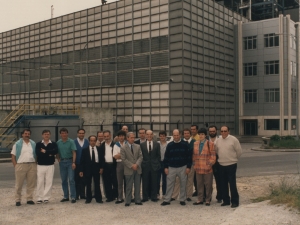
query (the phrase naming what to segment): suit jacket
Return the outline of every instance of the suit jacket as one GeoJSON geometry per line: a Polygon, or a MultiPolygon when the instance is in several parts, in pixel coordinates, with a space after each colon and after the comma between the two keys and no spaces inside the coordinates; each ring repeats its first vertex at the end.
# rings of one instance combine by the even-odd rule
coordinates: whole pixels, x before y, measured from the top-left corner
{"type": "MultiPolygon", "coordinates": [[[[106,149],[105,146],[105,142],[103,142],[100,146],[99,148],[100,150],[101,157],[103,157],[105,163],[105,153],[106,149]]],[[[113,149],[115,144],[116,143],[112,141],[110,145],[112,148],[112,157],[113,155],[113,149]]],[[[116,165],[116,160],[117,159],[113,158],[113,163],[115,167],[116,165]]]]}
{"type": "Polygon", "coordinates": [[[148,152],[147,143],[147,141],[140,144],[141,150],[143,155],[142,168],[151,168],[155,171],[158,171],[161,167],[161,162],[160,164],[161,159],[160,148],[160,144],[154,141],[153,142],[153,146],[151,146],[152,148],[151,153],[148,152]]]}
{"type": "Polygon", "coordinates": [[[121,158],[124,165],[124,175],[132,175],[133,173],[133,169],[131,168],[133,164],[137,164],[138,166],[137,172],[140,174],[142,173],[141,165],[143,158],[142,152],[141,151],[140,146],[134,143],[133,146],[133,153],[135,154],[132,154],[131,149],[128,144],[126,144],[122,147],[121,148],[121,158]]]}
{"type": "Polygon", "coordinates": [[[96,148],[98,155],[98,160],[99,164],[93,164],[92,159],[90,153],[89,145],[88,147],[83,149],[82,152],[80,163],[80,172],[83,172],[84,176],[86,175],[90,175],[92,169],[99,169],[103,168],[104,162],[104,158],[100,151],[100,148],[96,146],[93,148],[96,148]]]}

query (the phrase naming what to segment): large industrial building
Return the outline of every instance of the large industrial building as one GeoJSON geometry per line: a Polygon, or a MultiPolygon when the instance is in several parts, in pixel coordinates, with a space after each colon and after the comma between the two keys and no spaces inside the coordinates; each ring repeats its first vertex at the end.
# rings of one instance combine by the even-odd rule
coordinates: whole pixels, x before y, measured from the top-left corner
{"type": "MultiPolygon", "coordinates": [[[[249,78],[242,76],[245,63],[253,66],[256,61],[250,58],[256,56],[243,50],[243,40],[250,35],[249,30],[253,31],[253,37],[274,34],[279,35],[280,51],[277,56],[279,57],[288,42],[283,39],[282,21],[266,33],[269,28],[261,28],[268,25],[261,21],[253,23],[246,18],[213,0],[122,0],[112,3],[84,10],[5,32],[0,34],[0,110],[5,111],[12,110],[22,104],[71,104],[86,108],[103,108],[113,109],[113,123],[132,125],[131,129],[138,129],[137,123],[147,128],[152,128],[156,131],[163,129],[171,130],[176,127],[183,128],[188,127],[192,124],[197,124],[201,127],[214,124],[219,127],[224,124],[228,125],[234,134],[265,135],[261,121],[256,123],[256,133],[247,132],[245,121],[253,122],[260,113],[267,114],[270,110],[264,109],[255,116],[255,107],[263,102],[250,106],[244,96],[248,94],[247,90],[254,90],[255,82],[269,82],[258,76],[249,78]]],[[[274,61],[282,62],[286,59],[274,58],[259,60],[258,73],[265,67],[259,64],[270,62],[272,69],[274,61]]],[[[280,113],[280,125],[287,118],[291,124],[294,117],[290,110],[280,113]],[[289,116],[282,115],[287,112],[289,116]]],[[[257,49],[261,55],[272,50],[257,49]]],[[[287,20],[285,16],[272,22],[287,20]]],[[[256,45],[263,47],[263,38],[256,45]]],[[[279,133],[276,129],[265,134],[279,133]]],[[[280,107],[285,99],[280,99],[280,107]]],[[[293,50],[291,54],[295,55],[297,51],[293,50]]],[[[262,85],[259,96],[264,88],[262,85]]],[[[281,86],[268,88],[283,88],[281,86]]],[[[271,116],[276,112],[271,110],[271,116]]],[[[282,74],[279,79],[284,79],[282,74]]]]}

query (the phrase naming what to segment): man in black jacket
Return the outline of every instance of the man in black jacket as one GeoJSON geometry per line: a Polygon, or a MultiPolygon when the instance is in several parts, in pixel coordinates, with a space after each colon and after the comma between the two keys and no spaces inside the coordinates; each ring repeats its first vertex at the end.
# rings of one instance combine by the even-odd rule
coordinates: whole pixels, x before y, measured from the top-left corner
{"type": "Polygon", "coordinates": [[[38,199],[37,204],[46,203],[48,203],[49,199],[50,199],[54,173],[54,168],[55,156],[58,152],[57,144],[55,142],[51,142],[50,138],[51,132],[50,134],[50,130],[43,130],[42,133],[43,140],[42,141],[37,143],[35,151],[36,151],[38,167],[37,165],[37,197],[38,199]]]}
{"type": "Polygon", "coordinates": [[[87,204],[91,202],[92,198],[91,184],[93,178],[94,184],[95,198],[97,203],[103,203],[102,198],[102,196],[100,188],[100,176],[103,172],[103,168],[104,160],[103,156],[100,152],[100,148],[96,146],[97,137],[93,135],[88,138],[89,142],[89,146],[88,147],[83,149],[82,152],[80,164],[80,171],[79,176],[85,178],[86,186],[86,199],[85,203],[87,204]]]}

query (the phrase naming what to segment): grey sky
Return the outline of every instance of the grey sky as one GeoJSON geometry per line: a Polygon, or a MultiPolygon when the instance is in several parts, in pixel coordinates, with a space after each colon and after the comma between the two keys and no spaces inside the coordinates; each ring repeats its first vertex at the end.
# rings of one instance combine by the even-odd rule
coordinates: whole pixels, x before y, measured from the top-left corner
{"type": "MultiPolygon", "coordinates": [[[[54,7],[54,17],[56,17],[89,8],[101,5],[101,0],[1,0],[0,17],[0,33],[6,31],[25,26],[31,24],[50,19],[51,17],[51,5],[55,6],[54,7]]],[[[107,0],[109,2],[113,2],[117,0],[107,0]]]]}

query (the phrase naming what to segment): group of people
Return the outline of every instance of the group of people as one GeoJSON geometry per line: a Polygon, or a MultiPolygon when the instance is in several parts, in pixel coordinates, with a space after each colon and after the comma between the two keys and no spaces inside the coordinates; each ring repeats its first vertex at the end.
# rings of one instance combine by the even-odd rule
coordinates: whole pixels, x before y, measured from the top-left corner
{"type": "Polygon", "coordinates": [[[114,138],[109,130],[99,131],[96,135],[92,135],[85,139],[85,129],[78,129],[77,138],[73,140],[68,137],[68,130],[64,128],[59,129],[61,139],[55,143],[50,139],[51,135],[50,130],[43,130],[42,135],[42,141],[37,143],[30,139],[31,130],[27,129],[23,130],[21,139],[16,142],[12,149],[12,161],[15,168],[16,186],[15,196],[16,206],[20,206],[22,188],[25,178],[27,185],[27,204],[35,204],[33,197],[35,186],[37,186],[37,204],[48,203],[50,198],[54,173],[54,165],[56,158],[59,163],[63,194],[62,202],[70,201],[75,204],[78,199],[85,199],[86,204],[91,203],[93,197],[99,203],[103,203],[100,185],[100,175],[102,175],[104,191],[107,203],[113,201],[117,204],[125,202],[126,207],[133,203],[140,205],[150,200],[157,203],[162,193],[163,199],[162,206],[168,205],[179,197],[180,205],[186,205],[186,201],[192,201],[192,196],[197,196],[197,200],[193,204],[210,206],[213,189],[213,177],[215,177],[217,202],[223,206],[230,205],[234,208],[239,205],[239,197],[236,184],[236,176],[237,162],[242,153],[240,143],[234,136],[230,135],[228,126],[222,126],[220,138],[217,134],[217,126],[211,126],[207,129],[203,128],[199,129],[196,124],[180,132],[177,128],[172,131],[173,140],[167,141],[167,131],[159,131],[157,142],[153,131],[142,128],[138,129],[139,139],[135,140],[135,134],[128,131],[128,126],[123,126],[114,138]],[[142,183],[142,198],[140,193],[142,183]]]}

